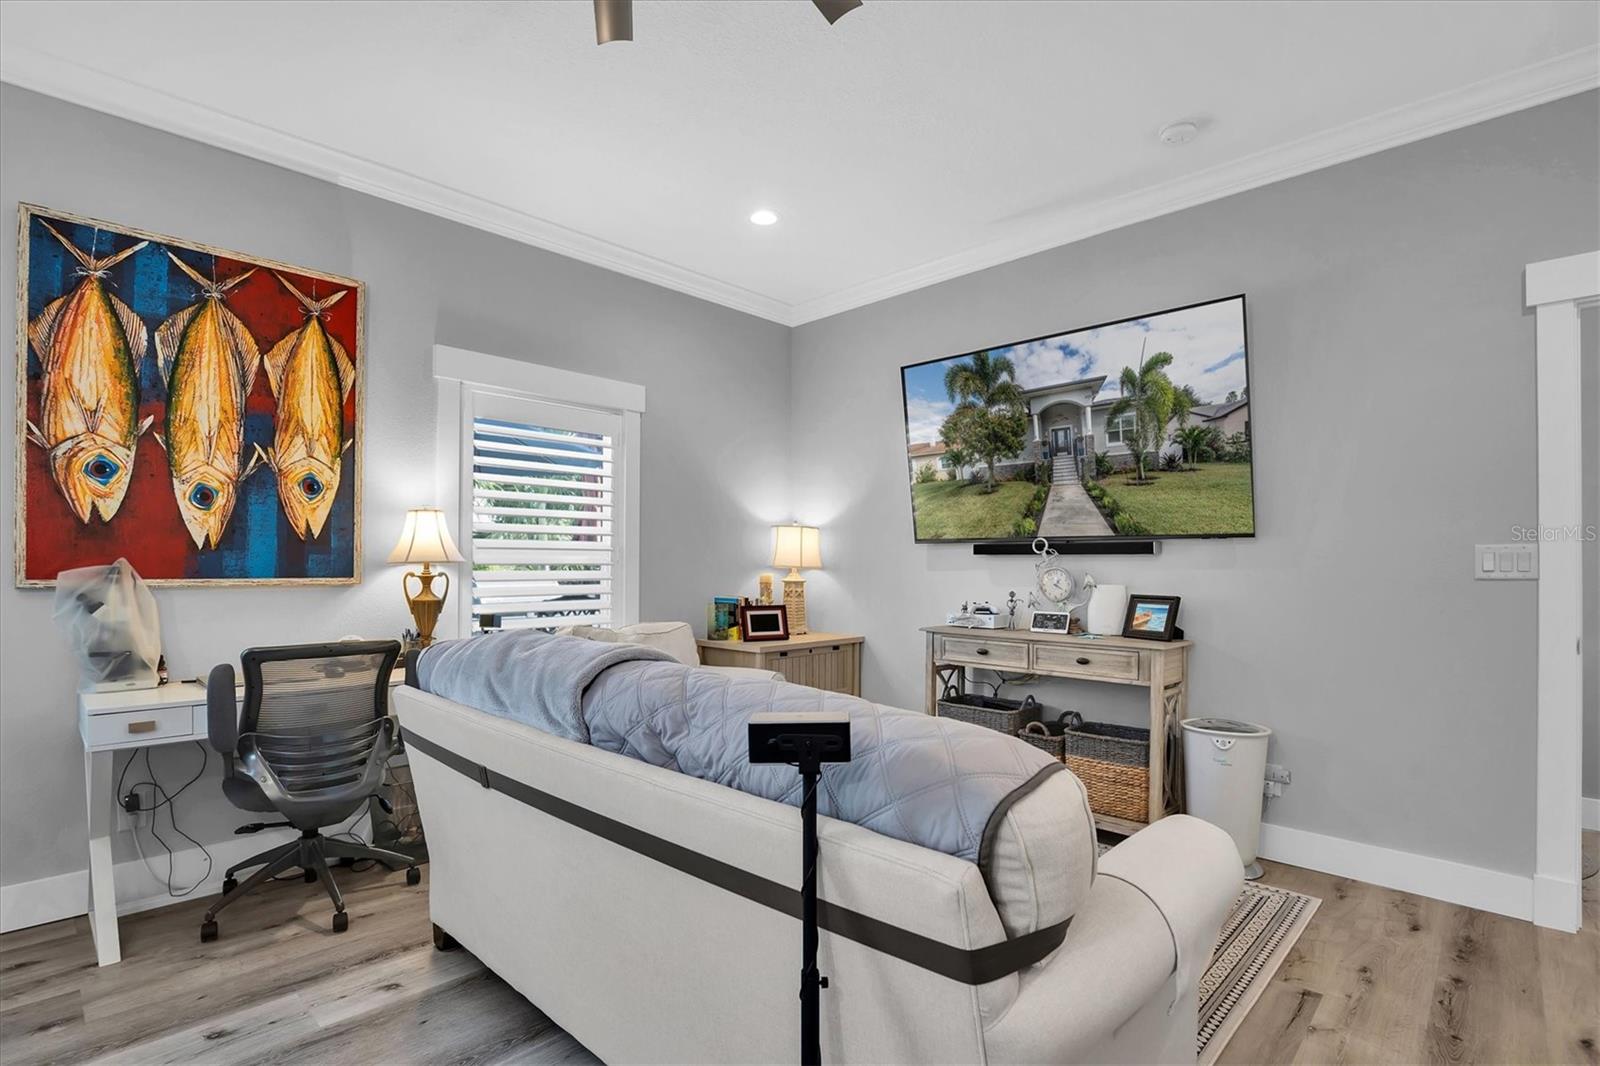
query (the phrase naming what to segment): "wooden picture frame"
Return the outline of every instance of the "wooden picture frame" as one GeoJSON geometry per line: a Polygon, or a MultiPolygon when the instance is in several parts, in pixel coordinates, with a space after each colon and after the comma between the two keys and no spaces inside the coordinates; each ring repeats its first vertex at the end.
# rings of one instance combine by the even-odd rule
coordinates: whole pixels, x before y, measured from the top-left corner
{"type": "Polygon", "coordinates": [[[751,642],[786,640],[791,638],[786,604],[763,605],[757,604],[745,604],[740,607],[738,614],[741,640],[751,642]]]}
{"type": "Polygon", "coordinates": [[[16,363],[15,585],[24,588],[52,588],[58,571],[127,559],[149,584],[160,586],[275,585],[355,585],[361,583],[366,380],[365,285],[354,279],[23,202],[18,209],[16,363]],[[329,387],[297,407],[278,403],[278,385],[312,364],[333,366],[329,387]],[[108,380],[109,418],[98,404],[91,428],[62,399],[86,382],[108,380]],[[81,322],[88,316],[98,338],[88,366],[81,322]],[[198,436],[185,428],[219,421],[228,429],[221,446],[212,430],[198,436]],[[306,437],[280,417],[284,410],[314,427],[306,437]],[[218,381],[217,367],[231,385],[209,391],[194,383],[218,381]],[[305,441],[304,450],[284,445],[291,438],[305,441]]]}
{"type": "Polygon", "coordinates": [[[1183,631],[1176,626],[1181,598],[1176,596],[1144,595],[1129,595],[1122,636],[1126,638],[1168,642],[1181,637],[1183,631]]]}

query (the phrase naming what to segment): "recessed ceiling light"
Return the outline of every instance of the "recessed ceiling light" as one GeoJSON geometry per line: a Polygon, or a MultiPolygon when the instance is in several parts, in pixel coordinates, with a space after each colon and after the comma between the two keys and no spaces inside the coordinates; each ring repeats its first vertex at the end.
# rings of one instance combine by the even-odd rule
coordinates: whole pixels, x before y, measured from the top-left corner
{"type": "Polygon", "coordinates": [[[1159,139],[1165,144],[1175,146],[1187,144],[1195,139],[1199,132],[1199,127],[1195,122],[1183,121],[1164,126],[1158,132],[1159,139]]]}
{"type": "Polygon", "coordinates": [[[779,216],[773,211],[769,209],[758,209],[749,216],[749,221],[753,224],[759,226],[770,226],[776,224],[779,220],[779,216]]]}

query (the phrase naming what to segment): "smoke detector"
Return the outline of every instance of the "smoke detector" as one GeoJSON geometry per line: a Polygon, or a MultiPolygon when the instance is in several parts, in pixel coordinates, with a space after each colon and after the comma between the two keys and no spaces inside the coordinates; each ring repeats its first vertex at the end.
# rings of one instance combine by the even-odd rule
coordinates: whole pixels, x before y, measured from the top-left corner
{"type": "Polygon", "coordinates": [[[1162,143],[1172,146],[1179,146],[1187,144],[1195,139],[1199,132],[1199,127],[1196,123],[1188,121],[1181,121],[1164,126],[1158,132],[1158,137],[1162,143]]]}

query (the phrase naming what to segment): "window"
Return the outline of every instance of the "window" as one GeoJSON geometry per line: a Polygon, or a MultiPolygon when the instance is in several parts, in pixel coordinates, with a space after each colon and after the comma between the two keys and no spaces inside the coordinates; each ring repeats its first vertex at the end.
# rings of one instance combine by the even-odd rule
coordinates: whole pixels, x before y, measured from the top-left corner
{"type": "Polygon", "coordinates": [[[1136,415],[1132,412],[1124,412],[1113,419],[1109,419],[1106,425],[1106,443],[1131,444],[1135,437],[1136,415]]]}
{"type": "Polygon", "coordinates": [[[444,495],[456,498],[460,546],[467,561],[455,613],[459,634],[498,628],[552,629],[570,625],[622,625],[637,620],[637,486],[639,417],[644,391],[637,386],[453,349],[437,348],[434,364],[440,392],[440,478],[444,495]]]}

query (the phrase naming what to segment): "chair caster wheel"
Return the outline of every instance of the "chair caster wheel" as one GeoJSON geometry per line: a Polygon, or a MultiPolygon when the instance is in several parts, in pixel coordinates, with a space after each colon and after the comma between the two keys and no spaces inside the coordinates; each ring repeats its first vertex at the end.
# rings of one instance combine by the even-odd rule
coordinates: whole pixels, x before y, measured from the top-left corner
{"type": "Polygon", "coordinates": [[[304,870],[303,878],[306,883],[313,883],[319,878],[315,869],[308,868],[304,870]]]}
{"type": "Polygon", "coordinates": [[[222,891],[224,895],[233,892],[238,886],[238,880],[230,876],[225,878],[222,884],[222,891]]]}
{"type": "Polygon", "coordinates": [[[420,883],[421,879],[421,873],[419,868],[415,866],[407,867],[405,878],[407,885],[414,886],[420,883]]]}
{"type": "Polygon", "coordinates": [[[202,923],[201,932],[201,943],[207,943],[212,942],[217,940],[219,935],[218,923],[214,920],[207,920],[202,923]]]}
{"type": "Polygon", "coordinates": [[[346,931],[349,925],[349,917],[347,912],[343,911],[335,912],[332,923],[332,927],[334,932],[338,933],[346,931]]]}

